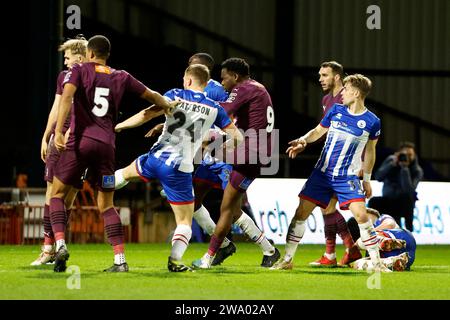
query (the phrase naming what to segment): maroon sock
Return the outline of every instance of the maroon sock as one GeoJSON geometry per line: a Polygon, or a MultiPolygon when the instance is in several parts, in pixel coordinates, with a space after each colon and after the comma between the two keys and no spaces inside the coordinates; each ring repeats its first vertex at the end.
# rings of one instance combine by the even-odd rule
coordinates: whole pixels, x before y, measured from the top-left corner
{"type": "Polygon", "coordinates": [[[118,213],[115,208],[111,208],[103,212],[104,226],[107,236],[109,243],[114,246],[124,243],[124,236],[123,227],[118,213]]]}
{"type": "Polygon", "coordinates": [[[336,210],[336,218],[337,232],[342,239],[344,244],[346,248],[350,248],[354,245],[354,241],[353,240],[347,224],[344,218],[340,212],[336,210]]]}
{"type": "Polygon", "coordinates": [[[324,217],[324,224],[326,243],[326,253],[331,254],[335,253],[336,241],[336,235],[337,231],[336,218],[335,216],[336,212],[334,212],[334,213],[322,216],[324,217]]]}
{"type": "Polygon", "coordinates": [[[70,217],[72,209],[72,208],[68,209],[66,211],[66,226],[68,226],[70,221],[70,217]]]}
{"type": "Polygon", "coordinates": [[[54,234],[59,233],[63,233],[65,232],[66,224],[66,212],[64,203],[63,199],[54,197],[56,198],[50,198],[50,204],[49,208],[50,218],[52,229],[54,234]]]}
{"type": "Polygon", "coordinates": [[[54,236],[53,232],[52,227],[50,216],[50,209],[49,205],[45,204],[44,209],[43,224],[44,230],[45,244],[53,244],[54,242],[54,236]]]}
{"type": "Polygon", "coordinates": [[[214,256],[216,254],[220,247],[223,241],[223,237],[222,239],[220,239],[214,235],[212,235],[210,241],[209,247],[208,249],[208,253],[210,256],[214,256]]]}

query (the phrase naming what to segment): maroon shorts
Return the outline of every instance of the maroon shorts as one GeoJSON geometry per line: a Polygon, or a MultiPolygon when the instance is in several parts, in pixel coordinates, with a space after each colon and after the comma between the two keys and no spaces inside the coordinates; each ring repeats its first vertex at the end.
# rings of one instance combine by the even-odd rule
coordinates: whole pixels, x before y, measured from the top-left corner
{"type": "Polygon", "coordinates": [[[233,165],[233,169],[230,175],[229,181],[234,188],[240,192],[245,193],[248,188],[255,178],[259,176],[261,167],[257,164],[244,164],[242,165],[233,165]]]}
{"type": "Polygon", "coordinates": [[[54,170],[54,175],[65,184],[76,187],[87,168],[88,169],[91,183],[103,191],[113,191],[115,187],[115,181],[114,177],[115,169],[115,146],[86,137],[81,137],[80,140],[68,145],[66,150],[62,153],[58,162],[54,170]]]}

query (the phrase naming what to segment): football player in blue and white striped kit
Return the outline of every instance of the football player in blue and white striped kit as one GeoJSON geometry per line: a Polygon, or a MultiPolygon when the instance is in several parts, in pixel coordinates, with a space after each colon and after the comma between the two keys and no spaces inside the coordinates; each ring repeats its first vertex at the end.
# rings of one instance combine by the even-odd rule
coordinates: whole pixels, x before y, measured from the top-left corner
{"type": "Polygon", "coordinates": [[[344,79],[343,104],[335,104],[328,112],[318,126],[303,136],[290,142],[290,146],[286,151],[291,159],[306,148],[307,144],[314,142],[327,132],[327,138],[319,159],[299,195],[300,202],[289,228],[286,239],[286,253],[271,269],[292,269],[292,263],[297,247],[305,232],[305,222],[316,206],[326,208],[333,194],[337,196],[341,209],[350,209],[359,225],[361,238],[368,251],[374,266],[374,271],[389,272],[391,271],[381,264],[377,236],[372,223],[367,214],[365,204],[365,198],[371,197],[372,191],[370,183],[371,174],[375,161],[375,149],[381,126],[379,118],[365,107],[364,102],[372,86],[371,80],[360,74],[349,75],[344,79]],[[363,167],[364,176],[362,189],[357,175],[361,167],[361,155],[365,147],[365,159],[363,167]]]}
{"type": "MultiPolygon", "coordinates": [[[[231,150],[243,141],[243,137],[222,107],[216,102],[206,97],[203,92],[209,78],[209,72],[206,66],[198,64],[192,64],[186,69],[183,79],[184,89],[173,89],[164,94],[165,98],[171,101],[180,101],[172,116],[167,116],[164,124],[162,133],[158,140],[152,147],[149,152],[140,156],[127,167],[116,171],[116,189],[120,189],[131,180],[139,178],[145,181],[152,179],[158,179],[161,183],[174,213],[177,225],[172,240],[172,248],[168,263],[168,269],[172,272],[183,272],[191,269],[181,261],[182,257],[188,246],[192,233],[191,224],[194,211],[194,195],[192,182],[193,160],[207,136],[212,125],[226,131],[230,138],[224,144],[227,150],[231,150]]],[[[116,126],[116,132],[141,125],[162,113],[152,106],[129,118],[116,126]]]]}
{"type": "MultiPolygon", "coordinates": [[[[372,208],[367,208],[367,212],[372,221],[379,240],[380,256],[383,264],[393,271],[400,271],[409,270],[415,260],[416,242],[412,233],[406,229],[401,229],[393,217],[387,214],[383,214],[372,208]]],[[[350,218],[347,223],[353,238],[358,240],[355,241],[355,246],[362,250],[367,250],[360,238],[359,228],[357,227],[357,223],[354,218],[350,218]]],[[[371,261],[366,260],[369,258],[363,258],[349,264],[351,267],[358,270],[371,270],[373,267],[371,261]]]]}
{"type": "MultiPolygon", "coordinates": [[[[216,225],[208,210],[203,204],[204,199],[212,189],[224,190],[228,183],[233,166],[213,156],[210,152],[205,149],[204,156],[201,163],[194,172],[193,179],[193,183],[195,196],[194,213],[193,218],[198,224],[209,236],[213,235],[216,225]]],[[[259,246],[263,253],[262,267],[271,267],[275,261],[279,258],[279,252],[269,241],[265,235],[248,214],[243,211],[241,215],[235,224],[241,228],[245,234],[259,246]]],[[[219,82],[212,79],[209,79],[203,92],[209,98],[219,103],[224,102],[228,99],[228,94],[219,82]]],[[[236,246],[229,239],[225,237],[212,263],[212,266],[219,265],[227,258],[236,252],[236,246]]],[[[189,58],[189,65],[196,64],[201,64],[206,66],[211,73],[214,66],[214,59],[207,53],[196,53],[189,58]]],[[[155,136],[161,132],[163,128],[163,124],[158,124],[147,133],[146,137],[155,136]]],[[[221,130],[213,127],[210,131],[212,137],[220,137],[221,130]]]]}

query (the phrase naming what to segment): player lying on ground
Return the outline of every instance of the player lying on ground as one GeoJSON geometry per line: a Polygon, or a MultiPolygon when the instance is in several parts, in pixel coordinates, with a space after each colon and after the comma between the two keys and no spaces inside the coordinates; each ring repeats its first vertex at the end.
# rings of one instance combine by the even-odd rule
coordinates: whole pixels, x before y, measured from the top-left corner
{"type": "MultiPolygon", "coordinates": [[[[374,225],[378,240],[380,251],[380,258],[385,258],[389,268],[394,271],[398,271],[409,270],[415,259],[416,243],[414,237],[410,231],[400,228],[392,216],[385,214],[380,215],[380,213],[376,210],[371,208],[367,208],[368,215],[374,225]]],[[[361,250],[366,250],[364,244],[359,237],[359,230],[354,219],[350,218],[348,222],[347,221],[351,233],[354,238],[358,239],[355,244],[356,247],[361,250]]],[[[366,258],[362,261],[350,265],[356,269],[365,268],[371,268],[372,264],[364,262],[366,258]]]]}

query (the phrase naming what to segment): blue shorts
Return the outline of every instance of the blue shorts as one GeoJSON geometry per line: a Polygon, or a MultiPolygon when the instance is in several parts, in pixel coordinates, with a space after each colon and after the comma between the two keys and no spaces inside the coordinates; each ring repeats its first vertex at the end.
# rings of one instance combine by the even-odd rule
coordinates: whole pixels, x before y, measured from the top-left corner
{"type": "Polygon", "coordinates": [[[192,180],[192,173],[186,173],[167,165],[162,161],[154,157],[150,152],[137,158],[135,162],[137,171],[140,176],[144,181],[148,182],[149,179],[158,179],[160,182],[167,196],[168,202],[175,205],[191,204],[195,201],[192,180]]]}
{"type": "Polygon", "coordinates": [[[415,260],[416,242],[414,237],[410,231],[402,229],[384,229],[377,232],[383,236],[394,239],[405,240],[406,242],[406,248],[398,249],[387,252],[380,251],[380,256],[384,258],[398,255],[402,253],[407,252],[409,256],[409,260],[407,266],[406,266],[408,270],[415,260]]]}
{"type": "Polygon", "coordinates": [[[202,182],[210,185],[214,188],[224,190],[228,183],[230,175],[232,171],[232,165],[228,164],[224,162],[219,162],[211,164],[207,164],[203,161],[201,165],[197,169],[194,174],[194,181],[202,182]]]}
{"type": "Polygon", "coordinates": [[[356,176],[340,177],[332,177],[325,174],[319,170],[314,169],[312,173],[308,179],[299,195],[300,198],[310,201],[325,209],[327,207],[330,200],[333,196],[335,194],[340,204],[340,209],[347,210],[350,202],[365,202],[365,196],[358,177],[356,176]]]}

